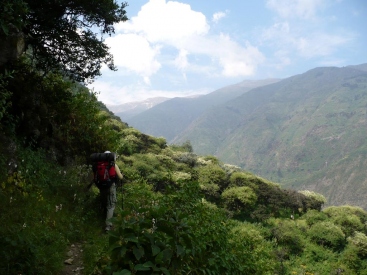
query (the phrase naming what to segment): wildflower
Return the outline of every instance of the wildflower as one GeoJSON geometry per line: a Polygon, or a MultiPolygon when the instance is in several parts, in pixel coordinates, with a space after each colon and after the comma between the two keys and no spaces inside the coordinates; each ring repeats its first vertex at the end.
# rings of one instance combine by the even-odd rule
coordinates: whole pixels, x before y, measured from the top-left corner
{"type": "Polygon", "coordinates": [[[27,226],[25,222],[23,225],[23,228],[27,228],[25,227],[27,226]]]}
{"type": "Polygon", "coordinates": [[[66,171],[64,171],[64,175],[66,175],[66,171]]]}
{"type": "Polygon", "coordinates": [[[15,164],[14,167],[17,168],[17,164],[15,164]]]}
{"type": "Polygon", "coordinates": [[[12,202],[13,198],[11,196],[10,199],[10,204],[12,202]]]}
{"type": "Polygon", "coordinates": [[[24,162],[24,159],[22,159],[22,162],[24,162]]]}
{"type": "Polygon", "coordinates": [[[75,201],[77,194],[75,192],[74,197],[74,201],[75,201]]]}

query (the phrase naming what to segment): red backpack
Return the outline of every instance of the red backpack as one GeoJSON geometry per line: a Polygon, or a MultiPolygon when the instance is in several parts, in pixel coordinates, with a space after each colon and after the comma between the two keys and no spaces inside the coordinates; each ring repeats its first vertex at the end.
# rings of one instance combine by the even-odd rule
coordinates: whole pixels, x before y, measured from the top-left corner
{"type": "Polygon", "coordinates": [[[115,158],[114,153],[101,153],[97,154],[98,153],[90,155],[93,162],[93,166],[92,167],[94,174],[94,181],[96,185],[99,189],[106,189],[110,188],[113,183],[115,182],[116,178],[116,173],[114,159],[115,158]]]}

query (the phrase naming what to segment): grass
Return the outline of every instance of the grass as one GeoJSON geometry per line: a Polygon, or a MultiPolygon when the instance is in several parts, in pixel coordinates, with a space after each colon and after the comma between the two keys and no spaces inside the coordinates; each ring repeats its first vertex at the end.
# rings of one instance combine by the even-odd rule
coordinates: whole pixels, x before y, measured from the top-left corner
{"type": "Polygon", "coordinates": [[[2,211],[0,218],[1,227],[0,232],[0,253],[2,260],[0,264],[0,274],[56,274],[62,269],[66,251],[70,244],[78,242],[85,244],[85,267],[88,275],[93,269],[99,252],[107,245],[106,237],[103,231],[104,217],[100,210],[98,191],[94,186],[87,192],[87,167],[81,166],[72,166],[66,169],[51,162],[45,158],[46,154],[39,152],[34,152],[25,149],[19,153],[19,161],[17,161],[17,172],[12,173],[1,181],[0,196],[0,207],[2,211]]]}

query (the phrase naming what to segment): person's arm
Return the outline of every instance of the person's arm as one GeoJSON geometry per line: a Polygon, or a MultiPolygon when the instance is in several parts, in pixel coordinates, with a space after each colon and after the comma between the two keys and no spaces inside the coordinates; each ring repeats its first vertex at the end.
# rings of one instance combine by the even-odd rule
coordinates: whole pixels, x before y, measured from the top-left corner
{"type": "Polygon", "coordinates": [[[115,170],[117,175],[120,180],[124,177],[123,176],[118,166],[117,165],[116,163],[115,166],[115,170]]]}

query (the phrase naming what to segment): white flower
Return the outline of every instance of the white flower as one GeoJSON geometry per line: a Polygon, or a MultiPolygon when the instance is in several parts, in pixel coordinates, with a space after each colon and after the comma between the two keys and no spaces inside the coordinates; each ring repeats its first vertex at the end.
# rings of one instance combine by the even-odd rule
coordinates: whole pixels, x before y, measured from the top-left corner
{"type": "Polygon", "coordinates": [[[27,228],[25,227],[27,226],[25,222],[23,225],[23,228],[27,228]]]}

